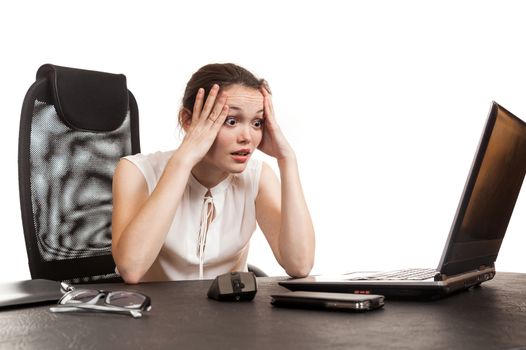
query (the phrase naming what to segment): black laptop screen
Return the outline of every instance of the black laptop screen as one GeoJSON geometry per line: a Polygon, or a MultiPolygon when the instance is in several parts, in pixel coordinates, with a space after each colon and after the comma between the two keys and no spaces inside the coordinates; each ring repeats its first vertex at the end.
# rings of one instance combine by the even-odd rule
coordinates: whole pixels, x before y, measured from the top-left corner
{"type": "Polygon", "coordinates": [[[466,271],[472,270],[484,265],[491,266],[495,261],[515,205],[526,171],[526,124],[499,105],[494,103],[463,193],[442,259],[439,268],[441,272],[447,275],[453,275],[466,271]]]}

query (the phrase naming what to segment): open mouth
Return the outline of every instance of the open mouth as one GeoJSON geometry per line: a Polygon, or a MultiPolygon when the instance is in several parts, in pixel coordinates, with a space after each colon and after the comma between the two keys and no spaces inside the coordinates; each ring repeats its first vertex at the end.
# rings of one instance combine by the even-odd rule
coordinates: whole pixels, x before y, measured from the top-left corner
{"type": "Polygon", "coordinates": [[[250,152],[248,151],[240,151],[236,152],[232,152],[231,154],[235,156],[246,156],[250,155],[250,152]]]}

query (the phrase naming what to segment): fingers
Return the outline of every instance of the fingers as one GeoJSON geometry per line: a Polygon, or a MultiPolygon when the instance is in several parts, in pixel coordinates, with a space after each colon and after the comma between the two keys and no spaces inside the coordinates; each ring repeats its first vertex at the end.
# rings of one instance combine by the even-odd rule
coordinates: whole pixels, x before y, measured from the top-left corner
{"type": "Polygon", "coordinates": [[[216,101],[216,102],[213,107],[212,110],[208,116],[207,121],[213,123],[215,123],[223,113],[225,105],[226,105],[226,99],[227,99],[225,95],[221,95],[216,101]]]}
{"type": "Polygon", "coordinates": [[[230,107],[226,104],[225,103],[221,111],[221,112],[217,118],[214,122],[212,126],[212,129],[216,132],[220,131],[219,130],[222,126],[228,114],[229,108],[230,107]]]}
{"type": "Polygon", "coordinates": [[[197,94],[193,109],[192,118],[192,125],[196,123],[198,120],[202,109],[204,97],[204,90],[203,88],[199,88],[197,94]]]}
{"type": "Polygon", "coordinates": [[[275,118],[274,110],[271,98],[271,96],[268,92],[264,87],[260,87],[260,90],[264,98],[264,112],[267,119],[270,119],[270,123],[274,122],[275,118]]]}
{"type": "Polygon", "coordinates": [[[214,106],[219,89],[219,85],[215,84],[214,84],[211,89],[208,95],[202,111],[200,111],[200,115],[199,119],[202,120],[206,120],[209,116],[214,106]]]}

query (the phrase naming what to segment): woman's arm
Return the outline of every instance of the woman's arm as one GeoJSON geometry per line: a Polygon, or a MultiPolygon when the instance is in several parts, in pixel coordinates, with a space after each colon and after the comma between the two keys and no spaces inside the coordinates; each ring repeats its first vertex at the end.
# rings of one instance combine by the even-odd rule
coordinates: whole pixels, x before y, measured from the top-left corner
{"type": "Polygon", "coordinates": [[[263,164],[259,187],[259,191],[256,201],[256,210],[257,220],[270,245],[277,260],[289,275],[293,277],[302,277],[308,275],[312,268],[314,262],[315,236],[313,226],[301,185],[296,157],[294,152],[284,137],[274,117],[274,112],[270,96],[263,87],[261,91],[264,97],[265,125],[263,140],[259,147],[261,151],[272,156],[277,159],[280,172],[281,185],[274,173],[268,165],[263,164]]]}
{"type": "Polygon", "coordinates": [[[216,98],[220,87],[215,84],[203,105],[204,95],[204,90],[200,89],[195,102],[193,113],[186,118],[189,124],[185,126],[186,134],[182,143],[168,162],[160,179],[151,195],[148,195],[146,182],[140,171],[130,162],[126,160],[121,160],[116,169],[113,181],[112,250],[113,256],[119,272],[125,281],[129,283],[138,283],[154,262],[165,240],[189,178],[191,170],[207,153],[214,141],[228,113],[228,107],[226,103],[226,94],[216,98]]]}
{"type": "Polygon", "coordinates": [[[256,201],[256,210],[258,223],[266,237],[277,260],[289,275],[293,277],[304,277],[311,271],[314,261],[315,239],[313,226],[300,182],[297,164],[295,159],[277,161],[280,169],[281,184],[270,167],[264,162],[261,175],[258,195],[256,201]]]}
{"type": "Polygon", "coordinates": [[[192,167],[184,163],[177,151],[168,163],[162,176],[154,191],[149,197],[145,179],[137,167],[130,162],[124,159],[119,162],[114,175],[113,184],[112,244],[112,253],[119,272],[124,280],[129,283],[138,283],[153,263],[159,252],[164,242],[183,193],[192,167]]]}

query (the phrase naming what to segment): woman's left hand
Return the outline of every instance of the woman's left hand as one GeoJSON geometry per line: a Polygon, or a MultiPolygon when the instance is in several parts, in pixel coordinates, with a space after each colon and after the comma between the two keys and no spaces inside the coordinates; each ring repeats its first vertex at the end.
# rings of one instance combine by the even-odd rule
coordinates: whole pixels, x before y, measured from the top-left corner
{"type": "Polygon", "coordinates": [[[279,160],[290,158],[295,156],[294,152],[285,138],[279,126],[276,121],[271,96],[268,91],[263,87],[259,88],[264,98],[264,127],[262,140],[258,147],[262,152],[279,160]]]}

